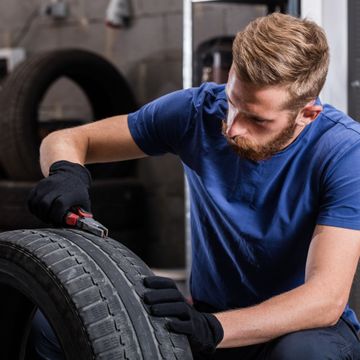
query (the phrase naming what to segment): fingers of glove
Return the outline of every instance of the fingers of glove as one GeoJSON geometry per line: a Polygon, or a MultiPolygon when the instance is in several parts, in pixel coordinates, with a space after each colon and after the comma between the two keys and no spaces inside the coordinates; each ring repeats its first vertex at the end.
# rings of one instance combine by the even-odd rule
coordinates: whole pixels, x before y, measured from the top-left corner
{"type": "Polygon", "coordinates": [[[80,206],[81,208],[87,212],[92,212],[91,208],[91,204],[89,196],[88,198],[84,198],[81,204],[76,204],[76,206],[80,206]]]}
{"type": "Polygon", "coordinates": [[[178,302],[174,303],[171,303],[155,304],[150,307],[150,310],[152,314],[156,316],[167,317],[175,317],[181,320],[189,320],[190,318],[190,313],[189,308],[187,304],[183,302],[178,302]]]}
{"type": "MultiPolygon", "coordinates": [[[[48,208],[47,218],[47,222],[49,222],[55,225],[61,225],[63,224],[63,220],[66,210],[64,210],[64,205],[61,199],[63,197],[60,195],[56,197],[48,208]]],[[[45,207],[41,210],[45,212],[45,207]]]]}
{"type": "Polygon", "coordinates": [[[144,294],[144,302],[151,305],[153,304],[166,303],[170,302],[171,303],[180,301],[184,301],[184,299],[181,293],[176,289],[156,289],[158,290],[153,290],[149,291],[144,294]]]}
{"type": "Polygon", "coordinates": [[[90,211],[90,200],[83,194],[65,193],[54,200],[49,213],[49,217],[54,224],[59,225],[65,225],[65,216],[69,210],[73,207],[77,207],[78,206],[82,208],[87,211],[90,211]]]}
{"type": "Polygon", "coordinates": [[[52,222],[52,221],[49,215],[50,212],[54,201],[59,195],[57,194],[52,193],[48,193],[44,195],[40,194],[39,193],[36,188],[33,191],[32,197],[30,198],[28,202],[30,211],[44,222],[48,223],[52,222]]]}
{"type": "Polygon", "coordinates": [[[53,201],[53,203],[49,211],[49,217],[51,220],[51,222],[57,225],[64,225],[65,217],[66,214],[72,206],[76,205],[75,204],[70,202],[67,196],[61,195],[53,201]]]}
{"type": "MultiPolygon", "coordinates": [[[[29,192],[28,197],[28,206],[30,211],[35,215],[39,217],[44,217],[43,210],[45,206],[46,210],[47,214],[48,209],[51,205],[53,201],[56,197],[60,195],[61,191],[58,190],[62,187],[57,185],[57,181],[48,177],[43,179],[29,192]]],[[[62,182],[60,180],[60,185],[62,182]]]]}
{"type": "Polygon", "coordinates": [[[145,278],[143,282],[146,287],[154,289],[161,289],[170,288],[177,289],[176,283],[171,279],[169,278],[158,276],[149,276],[145,278]]]}
{"type": "Polygon", "coordinates": [[[187,321],[176,319],[169,319],[167,323],[167,328],[168,326],[169,330],[177,333],[187,335],[191,335],[193,334],[193,330],[192,323],[190,320],[185,320],[187,321]]]}
{"type": "Polygon", "coordinates": [[[75,201],[73,196],[70,196],[65,194],[64,196],[67,197],[69,197],[69,201],[68,199],[67,204],[72,204],[66,209],[77,213],[77,209],[80,208],[86,211],[87,212],[91,213],[91,203],[89,197],[85,195],[84,193],[82,197],[78,197],[76,201],[75,201]]]}

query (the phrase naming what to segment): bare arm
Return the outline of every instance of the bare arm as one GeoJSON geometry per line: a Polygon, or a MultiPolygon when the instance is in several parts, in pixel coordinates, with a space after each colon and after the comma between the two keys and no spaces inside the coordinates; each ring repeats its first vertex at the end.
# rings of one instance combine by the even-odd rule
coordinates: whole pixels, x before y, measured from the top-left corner
{"type": "Polygon", "coordinates": [[[145,157],[147,155],[141,151],[134,141],[128,128],[127,115],[120,115],[74,128],[61,130],[49,134],[43,141],[40,148],[40,164],[44,176],[48,176],[49,167],[54,162],[60,160],[66,160],[80,164],[100,162],[106,162],[126,160],[145,157]]]}
{"type": "Polygon", "coordinates": [[[216,314],[224,329],[224,338],[218,347],[236,347],[269,341],[274,338],[294,331],[325,326],[330,326],[336,323],[341,315],[347,302],[360,254],[360,231],[324,226],[317,226],[314,233],[307,259],[305,284],[290,291],[277,296],[255,306],[216,314]]]}

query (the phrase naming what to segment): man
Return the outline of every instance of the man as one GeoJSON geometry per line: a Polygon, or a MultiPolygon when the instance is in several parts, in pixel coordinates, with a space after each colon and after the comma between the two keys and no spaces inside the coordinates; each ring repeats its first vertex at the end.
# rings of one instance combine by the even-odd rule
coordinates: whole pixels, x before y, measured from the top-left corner
{"type": "Polygon", "coordinates": [[[41,145],[41,166],[45,177],[30,194],[29,208],[45,221],[61,224],[66,210],[75,204],[90,209],[87,190],[90,185],[90,176],[82,164],[87,163],[130,159],[172,152],[181,158],[190,188],[193,261],[191,276],[191,290],[194,306],[187,304],[170,279],[151,277],[143,282],[150,289],[144,298],[155,316],[167,316],[170,330],[188,335],[195,358],[236,359],[360,359],[359,323],[354,313],[347,305],[350,290],[360,253],[360,125],[333,107],[321,104],[318,96],[326,79],[329,57],[328,47],[324,31],[313,22],[277,13],[254,20],[236,36],[233,46],[233,63],[226,86],[210,84],[169,94],[126,116],[118,116],[80,127],[50,134],[41,145]]]}

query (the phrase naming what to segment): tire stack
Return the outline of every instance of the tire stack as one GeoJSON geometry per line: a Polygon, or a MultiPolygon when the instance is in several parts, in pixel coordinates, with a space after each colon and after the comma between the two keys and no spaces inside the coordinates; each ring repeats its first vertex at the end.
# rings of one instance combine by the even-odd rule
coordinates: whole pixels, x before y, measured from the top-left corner
{"type": "MultiPolygon", "coordinates": [[[[67,78],[76,84],[87,98],[91,108],[94,120],[102,119],[110,116],[128,113],[136,109],[136,102],[126,81],[114,66],[98,55],[88,51],[76,49],[64,49],[36,54],[19,65],[8,77],[2,85],[0,95],[0,231],[26,228],[31,229],[49,227],[29,213],[27,206],[27,197],[29,192],[43,176],[39,164],[39,148],[42,138],[52,131],[71,126],[82,125],[84,121],[77,119],[70,121],[62,119],[53,119],[47,122],[39,122],[39,111],[41,103],[49,89],[59,78],[67,78]]],[[[92,211],[96,219],[109,228],[110,236],[119,240],[140,256],[145,255],[142,243],[146,204],[143,185],[136,179],[136,161],[128,161],[120,163],[88,165],[93,178],[93,185],[91,189],[92,211]]]]}

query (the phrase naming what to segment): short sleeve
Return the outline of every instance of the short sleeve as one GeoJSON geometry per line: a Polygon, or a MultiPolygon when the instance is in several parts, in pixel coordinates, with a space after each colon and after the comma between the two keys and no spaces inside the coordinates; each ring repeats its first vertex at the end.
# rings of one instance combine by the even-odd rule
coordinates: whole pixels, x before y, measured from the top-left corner
{"type": "Polygon", "coordinates": [[[193,103],[193,89],[187,89],[171,93],[149,103],[138,110],[128,115],[128,124],[130,132],[134,140],[143,152],[149,155],[161,155],[169,152],[177,155],[183,138],[192,126],[194,108],[193,103]]]}
{"type": "Polygon", "coordinates": [[[360,142],[359,141],[347,147],[347,150],[343,151],[341,155],[334,162],[324,177],[323,187],[321,190],[321,196],[319,214],[317,224],[360,230],[360,142]]]}

